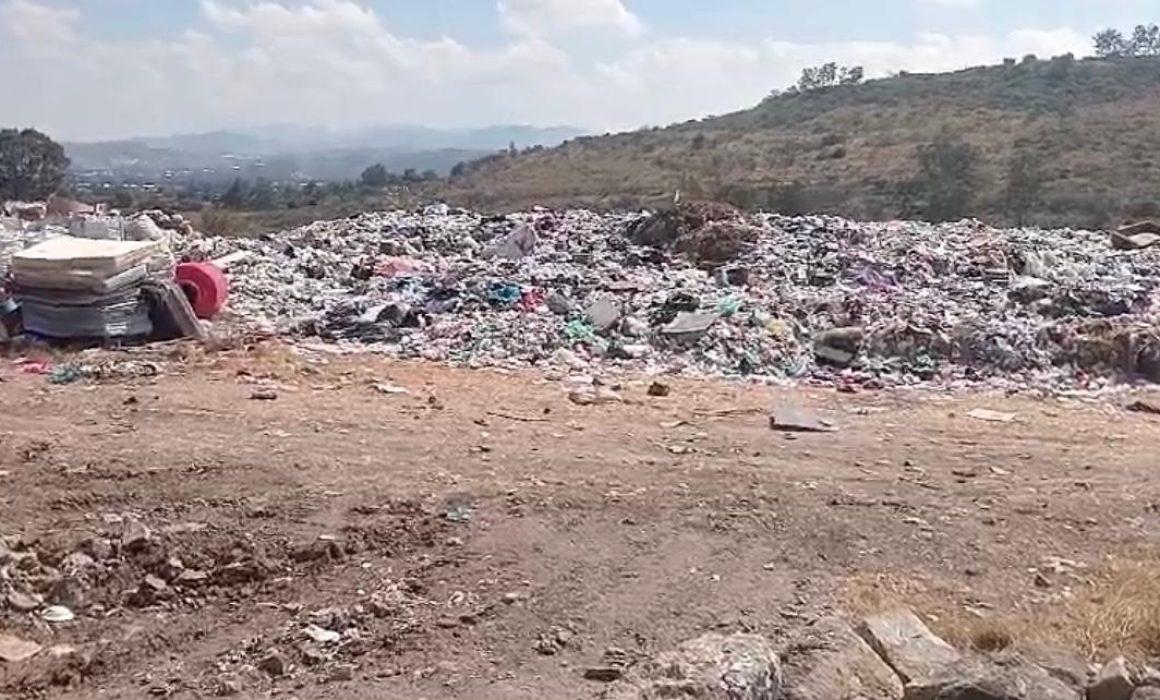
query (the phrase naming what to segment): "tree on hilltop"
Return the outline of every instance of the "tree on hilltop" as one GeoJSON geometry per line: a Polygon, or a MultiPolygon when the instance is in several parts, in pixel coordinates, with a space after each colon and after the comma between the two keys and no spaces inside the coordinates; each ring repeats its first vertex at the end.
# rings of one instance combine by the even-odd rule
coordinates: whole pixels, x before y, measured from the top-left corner
{"type": "Polygon", "coordinates": [[[860,66],[840,66],[836,63],[830,62],[816,67],[809,67],[804,69],[797,85],[797,89],[802,92],[828,87],[843,85],[853,85],[860,84],[864,78],[864,69],[860,66]]]}
{"type": "Polygon", "coordinates": [[[64,183],[70,164],[62,146],[46,135],[34,129],[0,129],[0,199],[37,200],[46,198],[56,192],[64,183]]]}
{"type": "Polygon", "coordinates": [[[1136,26],[1130,39],[1117,29],[1111,28],[1103,30],[1096,34],[1094,40],[1095,54],[1101,58],[1154,57],[1160,56],[1160,26],[1155,24],[1147,25],[1136,26]]]}

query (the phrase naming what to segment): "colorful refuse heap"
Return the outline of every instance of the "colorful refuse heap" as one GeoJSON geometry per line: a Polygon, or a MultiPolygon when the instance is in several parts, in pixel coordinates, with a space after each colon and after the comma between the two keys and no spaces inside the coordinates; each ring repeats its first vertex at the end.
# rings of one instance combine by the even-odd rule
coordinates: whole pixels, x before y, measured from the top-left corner
{"type": "Polygon", "coordinates": [[[315,224],[255,239],[175,237],[175,246],[190,259],[210,259],[241,250],[251,256],[231,269],[233,317],[335,351],[372,350],[403,358],[421,358],[470,366],[533,367],[595,374],[609,370],[834,382],[849,388],[917,384],[951,387],[981,382],[1013,389],[1100,388],[1103,384],[1142,377],[1160,383],[1160,248],[1117,250],[1106,232],[1026,228],[994,229],[972,221],[942,224],[909,221],[861,222],[826,216],[790,217],[734,213],[674,216],[537,210],[497,217],[439,206],[419,211],[379,212],[315,224]]]}
{"type": "Polygon", "coordinates": [[[13,297],[20,307],[25,332],[53,339],[80,339],[103,338],[124,339],[149,337],[154,330],[146,288],[151,281],[173,279],[174,259],[162,241],[93,240],[59,235],[15,254],[11,258],[10,271],[13,297]]]}

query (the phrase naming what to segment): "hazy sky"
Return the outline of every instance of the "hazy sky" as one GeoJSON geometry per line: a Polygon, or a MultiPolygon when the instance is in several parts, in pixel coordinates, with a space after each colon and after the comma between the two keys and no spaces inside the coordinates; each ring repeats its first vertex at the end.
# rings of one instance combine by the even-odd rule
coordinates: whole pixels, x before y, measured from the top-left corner
{"type": "Polygon", "coordinates": [[[0,125],[37,126],[61,138],[101,138],[274,124],[343,128],[392,123],[464,126],[510,123],[575,125],[600,130],[668,123],[751,106],[772,89],[792,84],[803,66],[831,60],[864,65],[871,76],[898,70],[936,71],[993,62],[1008,56],[1089,53],[1090,37],[1098,28],[1160,21],[1159,0],[0,0],[0,125]]]}

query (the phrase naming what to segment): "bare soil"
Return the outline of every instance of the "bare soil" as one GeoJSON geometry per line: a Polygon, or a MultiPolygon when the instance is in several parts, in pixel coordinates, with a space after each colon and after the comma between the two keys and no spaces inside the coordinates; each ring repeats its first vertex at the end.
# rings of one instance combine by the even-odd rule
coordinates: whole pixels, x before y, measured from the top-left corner
{"type": "Polygon", "coordinates": [[[1101,402],[925,392],[841,393],[673,379],[669,397],[649,397],[647,379],[622,381],[623,403],[575,406],[555,378],[393,363],[372,357],[310,362],[279,351],[232,353],[165,363],[158,378],[53,385],[5,360],[0,374],[0,533],[17,553],[35,552],[40,569],[12,579],[30,592],[75,603],[75,621],[47,624],[39,614],[0,608],[0,631],[56,648],[27,661],[0,665],[0,697],[202,697],[239,690],[243,696],[442,698],[595,698],[607,687],[581,677],[612,646],[634,657],[650,656],[707,631],[754,631],[778,637],[827,614],[855,614],[892,604],[909,604],[930,617],[936,630],[960,643],[1054,645],[1093,656],[1120,649],[1143,658],[1157,653],[1147,619],[1160,602],[1123,601],[1120,571],[1153,573],[1160,519],[1160,482],[1156,478],[1160,419],[1101,402]],[[814,410],[837,425],[837,432],[790,434],[772,430],[767,415],[773,405],[814,410]],[[968,416],[976,407],[1015,413],[1012,423],[989,423],[968,416]],[[134,521],[150,530],[146,541],[122,544],[121,532],[134,521]],[[94,564],[70,579],[67,556],[81,550],[94,564]],[[310,639],[311,626],[343,635],[338,642],[310,639]],[[275,400],[252,399],[258,384],[274,388],[275,400]],[[381,392],[374,384],[406,387],[406,395],[381,392]],[[175,567],[205,575],[183,583],[175,567]]]}

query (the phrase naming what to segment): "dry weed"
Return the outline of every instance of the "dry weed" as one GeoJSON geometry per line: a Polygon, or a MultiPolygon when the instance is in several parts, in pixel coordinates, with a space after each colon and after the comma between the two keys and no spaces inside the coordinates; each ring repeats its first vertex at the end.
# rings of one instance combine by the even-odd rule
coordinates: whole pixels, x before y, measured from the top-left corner
{"type": "Polygon", "coordinates": [[[956,646],[990,652],[1011,648],[1038,648],[1064,645],[1094,660],[1121,654],[1140,661],[1160,656],[1160,554],[1151,554],[1128,559],[1111,560],[1089,577],[1075,580],[1072,585],[1073,596],[1038,608],[1033,612],[1006,614],[1001,611],[984,618],[955,601],[955,589],[886,574],[856,576],[847,581],[841,597],[843,608],[851,615],[860,616],[899,607],[909,607],[927,618],[935,632],[956,646]]]}
{"type": "Polygon", "coordinates": [[[1081,595],[1069,605],[1066,614],[1069,628],[1076,630],[1086,653],[1093,656],[1118,652],[1138,657],[1160,657],[1160,559],[1111,563],[1100,571],[1087,595],[1081,595]]]}

